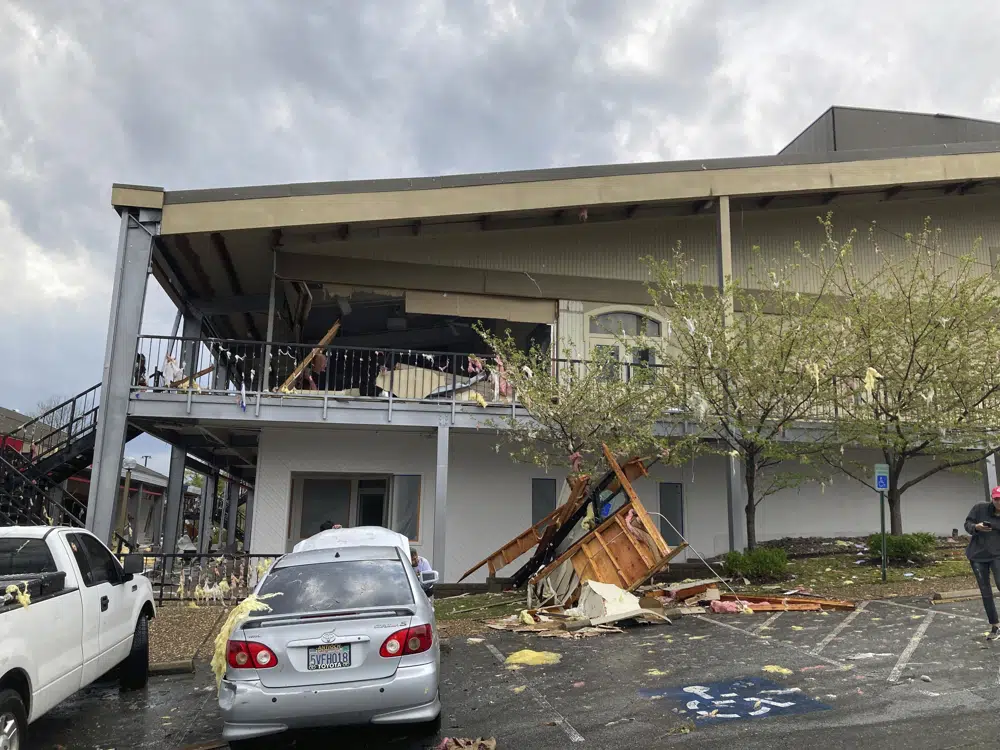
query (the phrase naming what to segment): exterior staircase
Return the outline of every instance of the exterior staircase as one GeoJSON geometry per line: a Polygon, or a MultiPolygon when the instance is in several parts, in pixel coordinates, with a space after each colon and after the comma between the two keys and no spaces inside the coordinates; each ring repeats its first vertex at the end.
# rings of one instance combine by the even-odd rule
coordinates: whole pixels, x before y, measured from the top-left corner
{"type": "MultiPolygon", "coordinates": [[[[61,487],[65,481],[90,465],[93,459],[101,392],[99,383],[30,420],[7,435],[0,435],[0,525],[42,525],[59,524],[83,526],[86,520],[86,505],[61,487]]],[[[140,434],[140,430],[129,425],[126,439],[130,440],[140,434]]]]}

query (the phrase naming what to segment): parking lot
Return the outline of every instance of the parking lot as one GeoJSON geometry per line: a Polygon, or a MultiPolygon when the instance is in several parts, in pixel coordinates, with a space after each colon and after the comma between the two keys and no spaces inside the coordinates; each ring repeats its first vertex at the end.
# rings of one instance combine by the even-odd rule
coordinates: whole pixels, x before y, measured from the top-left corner
{"type": "MultiPolygon", "coordinates": [[[[499,748],[604,748],[689,747],[798,748],[822,745],[828,750],[877,744],[910,748],[991,747],[996,744],[995,711],[1000,705],[1000,644],[989,647],[982,638],[987,628],[978,601],[930,608],[924,599],[863,602],[856,611],[686,617],[669,626],[642,626],[617,634],[573,641],[489,631],[479,643],[455,638],[443,644],[444,735],[456,737],[496,737],[499,748]],[[510,670],[502,663],[509,654],[523,649],[557,653],[558,663],[510,670]]],[[[33,746],[73,748],[217,748],[221,730],[212,675],[203,667],[197,674],[154,678],[145,692],[121,695],[113,685],[95,685],[33,726],[33,746]]],[[[275,740],[274,747],[328,747],[334,735],[340,747],[420,748],[428,745],[393,732],[327,730],[275,740]]]]}

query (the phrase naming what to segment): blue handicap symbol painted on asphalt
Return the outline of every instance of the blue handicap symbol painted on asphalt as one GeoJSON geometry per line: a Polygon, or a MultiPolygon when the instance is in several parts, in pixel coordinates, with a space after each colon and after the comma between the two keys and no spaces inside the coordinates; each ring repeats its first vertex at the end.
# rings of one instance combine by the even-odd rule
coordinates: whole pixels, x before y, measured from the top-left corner
{"type": "Polygon", "coordinates": [[[643,689],[638,692],[641,697],[677,701],[680,705],[676,711],[681,715],[689,716],[697,723],[707,723],[801,714],[819,710],[829,710],[831,707],[809,697],[798,688],[788,688],[763,678],[749,677],[727,682],[719,682],[658,689],[643,689]]]}

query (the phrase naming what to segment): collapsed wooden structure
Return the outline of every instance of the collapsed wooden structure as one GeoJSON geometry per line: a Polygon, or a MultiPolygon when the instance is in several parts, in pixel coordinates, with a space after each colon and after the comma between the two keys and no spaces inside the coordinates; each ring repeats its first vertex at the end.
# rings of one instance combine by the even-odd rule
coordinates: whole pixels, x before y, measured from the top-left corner
{"type": "Polygon", "coordinates": [[[465,572],[459,581],[486,565],[491,576],[534,549],[534,554],[510,579],[515,588],[529,582],[535,586],[566,564],[571,565],[576,577],[576,589],[588,580],[617,585],[627,591],[633,591],[667,568],[670,561],[686,547],[685,543],[672,548],[666,543],[631,484],[637,477],[648,475],[649,464],[642,458],[634,458],[620,466],[607,447],[603,446],[604,454],[610,469],[598,482],[591,484],[588,474],[573,478],[570,483],[570,494],[567,502],[465,572]],[[582,524],[588,532],[558,555],[557,550],[573,530],[582,524]],[[600,510],[622,493],[626,496],[623,505],[600,521],[600,510]]]}

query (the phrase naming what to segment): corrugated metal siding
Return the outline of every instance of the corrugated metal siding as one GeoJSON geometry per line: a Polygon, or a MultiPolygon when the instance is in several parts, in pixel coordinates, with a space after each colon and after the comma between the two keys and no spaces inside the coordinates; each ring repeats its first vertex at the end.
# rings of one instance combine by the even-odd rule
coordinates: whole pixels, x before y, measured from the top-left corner
{"type": "MultiPolygon", "coordinates": [[[[533,273],[642,282],[649,280],[645,257],[670,258],[677,244],[693,262],[687,280],[715,283],[716,218],[710,209],[705,214],[684,218],[626,221],[528,229],[338,242],[323,247],[324,251],[339,257],[428,264],[470,269],[533,273]]],[[[875,220],[881,229],[876,235],[883,252],[899,251],[905,244],[899,235],[919,232],[928,216],[941,228],[950,253],[957,255],[972,252],[977,237],[984,241],[977,251],[982,262],[990,266],[989,247],[1000,247],[1000,224],[995,219],[996,198],[988,196],[955,196],[932,199],[887,201],[873,205],[848,196],[829,205],[839,237],[845,237],[852,227],[860,229],[856,262],[873,270],[876,258],[868,240],[868,226],[875,220]]],[[[797,240],[807,249],[820,246],[823,231],[817,219],[829,209],[825,205],[806,208],[732,211],[734,273],[745,280],[753,246],[760,246],[768,257],[787,263],[800,262],[793,249],[797,240]]],[[[802,291],[816,290],[816,274],[804,267],[799,275],[802,291]]]]}
{"type": "Polygon", "coordinates": [[[336,256],[398,262],[415,262],[466,268],[640,281],[648,280],[646,257],[669,258],[679,241],[686,254],[714,268],[715,218],[709,211],[705,216],[677,219],[638,220],[501,231],[490,231],[459,234],[342,242],[326,246],[325,250],[336,256]]]}
{"type": "MultiPolygon", "coordinates": [[[[931,217],[933,226],[942,229],[941,239],[948,254],[959,256],[975,252],[985,271],[990,268],[989,248],[1000,246],[1000,224],[995,218],[996,199],[986,196],[965,196],[922,201],[885,202],[875,205],[831,205],[836,232],[840,239],[844,239],[852,228],[858,227],[859,240],[855,245],[855,261],[861,269],[873,272],[878,260],[868,236],[868,228],[874,220],[879,228],[874,235],[882,253],[898,253],[907,247],[902,235],[921,232],[925,217],[931,217]]],[[[801,263],[794,250],[796,240],[807,250],[818,248],[823,239],[823,231],[817,217],[825,212],[820,206],[802,209],[736,212],[732,216],[734,272],[739,278],[746,278],[753,246],[759,246],[767,258],[773,258],[782,263],[801,263]]],[[[800,291],[817,291],[818,273],[803,265],[797,276],[800,291]]],[[[957,263],[945,257],[945,262],[957,263]]]]}
{"type": "Polygon", "coordinates": [[[778,153],[781,154],[806,154],[827,153],[835,150],[833,115],[832,110],[828,110],[797,136],[778,153]]]}
{"type": "Polygon", "coordinates": [[[842,151],[942,144],[970,143],[994,141],[1000,138],[1000,123],[985,122],[965,118],[918,113],[862,110],[849,108],[834,108],[835,122],[835,141],[837,150],[842,151]]]}

